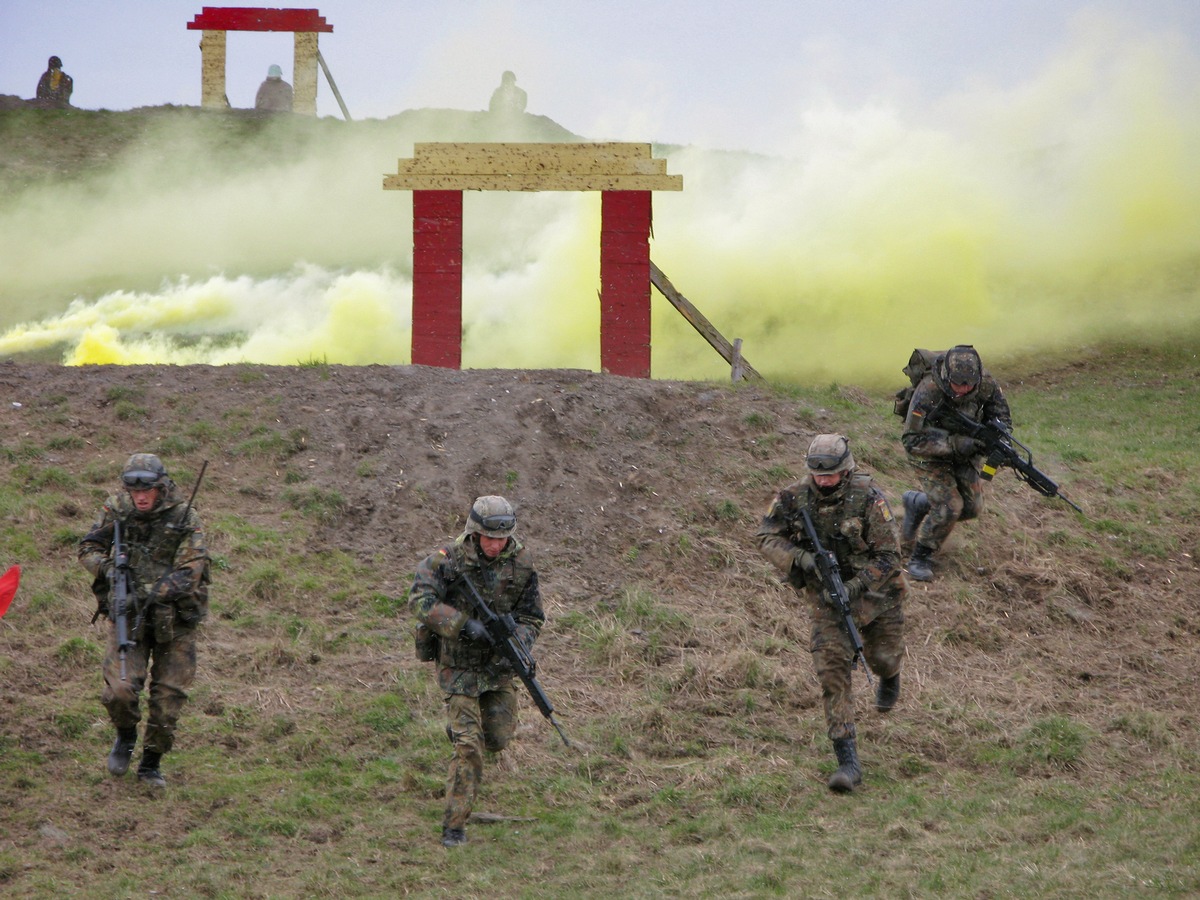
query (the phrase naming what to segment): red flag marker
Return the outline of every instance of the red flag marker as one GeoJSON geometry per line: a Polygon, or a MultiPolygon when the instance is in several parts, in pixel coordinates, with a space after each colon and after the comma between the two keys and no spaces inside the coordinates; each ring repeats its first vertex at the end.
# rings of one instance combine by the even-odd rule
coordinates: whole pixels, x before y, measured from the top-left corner
{"type": "Polygon", "coordinates": [[[19,585],[20,575],[20,565],[12,565],[0,578],[0,618],[6,613],[19,585]]]}

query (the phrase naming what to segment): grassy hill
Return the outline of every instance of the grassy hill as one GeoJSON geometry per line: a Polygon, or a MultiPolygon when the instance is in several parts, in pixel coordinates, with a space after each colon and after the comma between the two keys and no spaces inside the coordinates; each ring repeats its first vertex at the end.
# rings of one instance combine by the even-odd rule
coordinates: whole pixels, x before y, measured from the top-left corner
{"type": "MultiPolygon", "coordinates": [[[[1053,365],[1031,359],[993,368],[1013,403],[1016,432],[1086,515],[1037,495],[1003,471],[992,485],[987,513],[956,531],[931,585],[913,585],[907,604],[908,650],[900,707],[882,717],[856,675],[863,788],[846,797],[824,785],[834,765],[808,650],[807,615],[754,549],[753,532],[774,491],[799,474],[813,433],[842,430],[894,501],[911,483],[887,393],[851,385],[795,387],[631,380],[574,370],[452,371],[386,366],[64,367],[31,362],[0,362],[0,568],[23,564],[22,590],[0,623],[0,888],[6,896],[370,897],[417,896],[588,897],[730,896],[1185,897],[1200,893],[1198,652],[1200,363],[1189,339],[1156,344],[1091,347],[1053,365]],[[94,604],[74,548],[133,450],[157,451],[182,486],[210,461],[197,501],[215,557],[212,614],[203,631],[198,677],[158,794],[104,771],[112,732],[98,699],[105,628],[88,624],[94,604]],[[538,648],[540,678],[576,748],[568,750],[525,698],[516,745],[488,763],[470,845],[450,854],[438,844],[448,746],[431,669],[413,658],[405,595],[412,568],[438,542],[459,532],[472,497],[498,491],[518,502],[522,534],[537,556],[549,621],[538,648]]],[[[94,141],[80,140],[64,170],[3,154],[5,179],[75,178],[76,166],[105,166],[94,141]]],[[[114,113],[110,134],[156,112],[114,113]]],[[[255,129],[263,123],[231,116],[221,127],[255,129]]],[[[300,126],[317,132],[346,125],[324,120],[300,126]]],[[[24,140],[8,121],[2,141],[24,140]]]]}
{"type": "Polygon", "coordinates": [[[904,701],[889,718],[859,700],[865,787],[850,797],[833,796],[822,783],[833,765],[808,652],[805,615],[753,550],[752,531],[773,490],[799,472],[810,434],[840,427],[894,497],[910,482],[883,398],[846,387],[803,391],[633,380],[576,372],[459,372],[383,367],[135,367],[93,370],[10,364],[0,368],[5,393],[0,560],[25,564],[23,588],[0,626],[0,671],[4,678],[0,779],[7,802],[0,877],[9,896],[119,896],[151,890],[195,896],[384,896],[454,892],[508,896],[723,895],[1185,896],[1197,890],[1195,697],[1198,486],[1191,473],[1196,424],[1178,418],[1197,403],[1196,355],[1182,347],[1115,349],[1093,362],[1047,373],[1007,373],[1019,429],[1087,514],[1083,519],[1001,474],[984,519],[957,532],[937,581],[911,591],[904,701]],[[171,787],[160,797],[103,771],[111,732],[97,699],[103,628],[87,625],[93,601],[73,550],[129,449],[159,451],[183,485],[210,459],[199,500],[216,558],[213,611],[202,641],[200,675],[166,768],[171,787]],[[542,681],[581,752],[567,750],[527,702],[519,740],[502,765],[489,761],[479,811],[513,820],[474,827],[467,851],[448,855],[436,843],[447,749],[432,674],[412,657],[403,595],[412,565],[441,539],[458,531],[472,496],[500,489],[521,504],[523,533],[540,558],[550,623],[540,647],[542,681]]]}

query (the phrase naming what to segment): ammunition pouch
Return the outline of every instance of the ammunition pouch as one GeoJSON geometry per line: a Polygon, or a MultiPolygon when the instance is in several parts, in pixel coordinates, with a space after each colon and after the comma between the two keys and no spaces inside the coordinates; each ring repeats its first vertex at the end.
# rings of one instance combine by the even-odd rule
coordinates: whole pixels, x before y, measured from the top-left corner
{"type": "Polygon", "coordinates": [[[439,635],[423,623],[419,622],[414,626],[414,647],[417,660],[423,662],[437,661],[440,653],[440,639],[439,635]]]}

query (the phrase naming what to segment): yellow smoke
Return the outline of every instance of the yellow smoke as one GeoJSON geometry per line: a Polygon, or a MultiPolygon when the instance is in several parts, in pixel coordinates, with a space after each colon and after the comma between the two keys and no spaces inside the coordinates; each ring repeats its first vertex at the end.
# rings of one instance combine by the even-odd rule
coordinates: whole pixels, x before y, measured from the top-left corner
{"type": "MultiPolygon", "coordinates": [[[[689,148],[658,152],[685,181],[684,192],[655,195],[652,257],[679,289],[769,378],[893,384],[912,347],[975,343],[993,368],[1006,356],[1036,352],[1069,354],[1090,341],[1200,330],[1200,69],[1193,49],[1169,37],[1130,36],[1115,24],[1096,20],[1048,68],[1009,90],[961,89],[916,112],[881,104],[849,109],[830,104],[796,113],[801,128],[786,153],[771,157],[689,148]]],[[[381,189],[381,176],[411,152],[412,129],[329,122],[304,147],[232,166],[200,131],[166,132],[127,165],[88,184],[35,189],[0,207],[1,355],[61,349],[64,363],[407,363],[411,338],[411,196],[381,189]]],[[[599,198],[566,194],[467,194],[464,210],[464,365],[470,367],[599,367],[599,198]]],[[[725,378],[728,367],[662,297],[652,294],[654,377],[725,378]]],[[[437,132],[440,120],[426,119],[416,139],[472,139],[470,134],[437,132]]]]}

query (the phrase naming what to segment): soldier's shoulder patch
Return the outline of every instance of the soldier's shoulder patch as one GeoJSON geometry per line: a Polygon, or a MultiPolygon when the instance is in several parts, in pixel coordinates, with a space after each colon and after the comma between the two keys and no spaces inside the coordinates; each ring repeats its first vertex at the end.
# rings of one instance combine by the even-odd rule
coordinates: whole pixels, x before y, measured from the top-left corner
{"type": "Polygon", "coordinates": [[[875,501],[875,505],[878,509],[884,521],[887,522],[893,521],[894,517],[886,498],[879,494],[875,501]]]}

